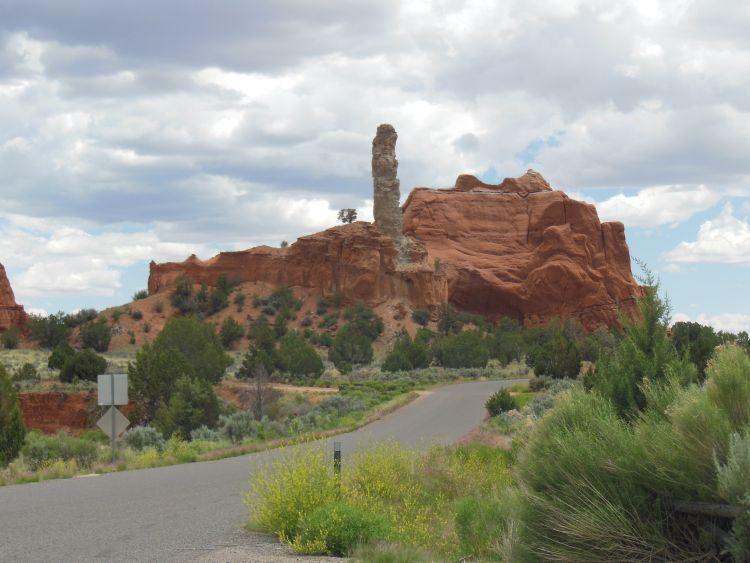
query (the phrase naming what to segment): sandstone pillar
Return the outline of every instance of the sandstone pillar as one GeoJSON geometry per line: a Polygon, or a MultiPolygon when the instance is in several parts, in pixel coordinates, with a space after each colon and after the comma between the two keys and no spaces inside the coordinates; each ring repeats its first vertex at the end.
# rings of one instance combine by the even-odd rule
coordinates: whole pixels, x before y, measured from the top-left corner
{"type": "Polygon", "coordinates": [[[397,134],[393,126],[389,124],[382,124],[378,126],[376,135],[373,140],[372,159],[372,170],[374,194],[374,215],[375,223],[383,233],[398,241],[402,239],[402,215],[400,207],[400,184],[397,174],[398,163],[395,153],[397,134]]]}

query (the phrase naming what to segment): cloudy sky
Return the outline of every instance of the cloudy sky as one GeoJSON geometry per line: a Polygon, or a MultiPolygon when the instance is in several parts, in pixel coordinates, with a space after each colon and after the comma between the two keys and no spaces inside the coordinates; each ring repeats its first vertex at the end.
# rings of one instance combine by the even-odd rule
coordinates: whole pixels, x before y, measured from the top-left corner
{"type": "Polygon", "coordinates": [[[194,252],[205,259],[221,249],[238,249],[264,243],[274,245],[335,224],[336,210],[343,207],[371,208],[370,145],[377,124],[390,121],[397,128],[402,193],[416,185],[449,186],[460,172],[472,172],[491,182],[536,168],[556,187],[597,204],[602,219],[624,221],[632,255],[645,261],[660,277],[678,319],[694,319],[732,330],[750,327],[750,83],[750,5],[743,0],[607,0],[407,1],[277,0],[265,2],[175,0],[116,2],[97,0],[0,0],[0,261],[6,266],[19,301],[32,310],[52,311],[120,304],[146,285],[149,260],[180,260],[194,252]]]}

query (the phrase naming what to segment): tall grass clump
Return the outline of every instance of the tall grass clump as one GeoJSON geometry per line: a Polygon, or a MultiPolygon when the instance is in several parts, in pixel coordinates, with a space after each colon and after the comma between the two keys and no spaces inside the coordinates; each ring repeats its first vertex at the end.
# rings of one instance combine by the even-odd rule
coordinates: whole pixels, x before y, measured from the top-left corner
{"type": "Polygon", "coordinates": [[[667,372],[661,381],[646,380],[639,388],[644,400],[642,412],[633,418],[623,418],[611,398],[598,392],[568,391],[522,438],[515,470],[526,501],[520,539],[539,559],[564,561],[745,560],[750,559],[750,426],[743,414],[750,398],[750,370],[745,370],[748,358],[734,346],[719,347],[708,367],[706,385],[685,385],[676,373],[667,372]],[[726,514],[737,514],[737,518],[715,516],[716,506],[726,514]]]}

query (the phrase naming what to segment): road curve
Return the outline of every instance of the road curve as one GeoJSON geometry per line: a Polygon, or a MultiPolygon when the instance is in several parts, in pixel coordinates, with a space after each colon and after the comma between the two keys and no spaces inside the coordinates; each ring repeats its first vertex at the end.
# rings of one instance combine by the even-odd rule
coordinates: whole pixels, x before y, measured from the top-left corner
{"type": "MultiPolygon", "coordinates": [[[[248,475],[262,462],[279,455],[280,449],[221,460],[115,473],[100,476],[0,487],[0,561],[108,561],[190,561],[225,547],[240,546],[252,540],[241,528],[248,514],[239,492],[246,487],[248,475]]],[[[484,414],[483,404],[492,393],[515,381],[497,381],[450,385],[429,392],[405,407],[361,429],[334,438],[342,442],[344,455],[372,442],[395,441],[416,448],[452,443],[478,425],[484,414]]]]}

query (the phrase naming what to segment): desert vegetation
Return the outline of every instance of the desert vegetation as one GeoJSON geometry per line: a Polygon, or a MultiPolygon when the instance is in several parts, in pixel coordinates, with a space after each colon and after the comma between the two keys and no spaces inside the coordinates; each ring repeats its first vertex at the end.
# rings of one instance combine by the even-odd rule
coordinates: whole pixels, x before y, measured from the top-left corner
{"type": "MultiPolygon", "coordinates": [[[[669,306],[660,296],[655,278],[648,276],[636,319],[623,318],[620,330],[587,332],[576,321],[554,321],[543,327],[525,328],[509,318],[492,323],[444,304],[436,312],[414,310],[412,329],[384,338],[384,320],[362,302],[346,305],[338,294],[308,305],[287,288],[252,297],[246,317],[210,317],[220,311],[245,309],[245,297],[227,277],[215,288],[196,287],[188,280],[178,283],[169,303],[179,311],[133,354],[113,355],[107,351],[115,319],[92,310],[31,318],[30,337],[41,350],[19,349],[20,335],[3,336],[3,386],[0,484],[54,478],[88,472],[192,462],[305,440],[362,425],[383,410],[408,401],[416,390],[454,381],[530,376],[529,385],[515,385],[487,399],[487,421],[469,444],[419,453],[386,444],[346,461],[340,483],[317,449],[296,450],[270,478],[266,472],[251,483],[251,526],[275,533],[300,553],[348,554],[363,560],[426,560],[469,557],[475,560],[743,560],[749,553],[750,459],[750,364],[747,333],[725,334],[692,322],[669,325],[669,306]],[[91,390],[97,373],[127,370],[136,409],[128,414],[135,424],[122,438],[116,466],[108,466],[109,445],[99,431],[49,436],[23,428],[16,392],[34,389],[91,390]],[[308,386],[292,392],[280,385],[308,386]]],[[[116,309],[116,313],[141,321],[148,306],[116,309]]]]}
{"type": "MultiPolygon", "coordinates": [[[[744,334],[732,338],[693,325],[677,326],[673,338],[668,338],[669,305],[658,295],[658,283],[649,277],[637,320],[624,318],[622,330],[606,339],[601,335],[584,336],[605,342],[585,370],[559,370],[548,365],[569,362],[571,346],[586,349],[565,325],[508,339],[516,349],[545,342],[541,361],[530,360],[538,376],[521,386],[499,392],[488,399],[485,432],[512,437],[512,447],[462,446],[420,454],[383,446],[357,455],[346,464],[339,484],[321,450],[297,452],[272,473],[259,473],[251,479],[248,495],[250,526],[273,532],[300,553],[346,554],[365,561],[457,559],[520,561],[651,561],[655,560],[746,561],[750,556],[750,363],[744,334]],[[557,358],[553,363],[544,356],[552,349],[557,358]]],[[[405,365],[411,340],[400,336],[390,355],[405,365]]],[[[442,331],[444,339],[457,330],[454,326],[442,331]]]]}

